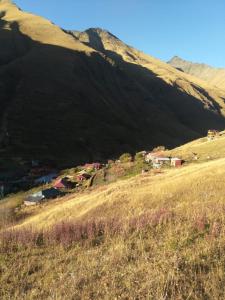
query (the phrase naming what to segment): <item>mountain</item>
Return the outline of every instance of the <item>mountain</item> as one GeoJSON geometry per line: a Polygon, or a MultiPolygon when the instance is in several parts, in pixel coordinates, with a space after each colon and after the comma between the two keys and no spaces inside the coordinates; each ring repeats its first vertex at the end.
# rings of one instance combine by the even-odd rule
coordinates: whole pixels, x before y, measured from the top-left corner
{"type": "Polygon", "coordinates": [[[8,0],[0,0],[0,37],[1,41],[0,48],[0,145],[0,158],[12,157],[18,160],[37,159],[50,159],[62,164],[74,164],[113,157],[122,153],[151,148],[163,144],[167,147],[173,147],[204,135],[209,128],[221,129],[225,128],[225,92],[198,79],[182,72],[125,44],[109,32],[99,29],[90,29],[84,32],[73,32],[62,29],[43,18],[24,12],[8,0]]]}
{"type": "Polygon", "coordinates": [[[175,56],[167,63],[174,67],[186,73],[190,74],[199,78],[206,81],[209,84],[217,86],[218,88],[225,89],[225,69],[221,68],[214,68],[206,64],[194,63],[184,60],[177,56],[175,56]]]}

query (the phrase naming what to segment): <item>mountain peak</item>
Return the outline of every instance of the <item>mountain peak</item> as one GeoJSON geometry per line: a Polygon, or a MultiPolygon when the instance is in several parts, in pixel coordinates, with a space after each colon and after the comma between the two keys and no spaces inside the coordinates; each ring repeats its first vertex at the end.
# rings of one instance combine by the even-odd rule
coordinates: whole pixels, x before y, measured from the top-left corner
{"type": "Polygon", "coordinates": [[[118,40],[120,39],[107,30],[102,28],[97,27],[95,28],[90,28],[85,31],[85,32],[90,33],[97,33],[99,35],[108,35],[118,40]]]}
{"type": "Polygon", "coordinates": [[[176,61],[183,61],[183,59],[176,55],[174,56],[170,59],[168,63],[176,61]]]}
{"type": "Polygon", "coordinates": [[[71,30],[73,31],[67,31],[75,37],[81,42],[89,46],[98,51],[103,52],[104,52],[106,44],[122,44],[121,40],[107,30],[97,27],[95,28],[89,28],[83,32],[81,31],[71,30]]]}

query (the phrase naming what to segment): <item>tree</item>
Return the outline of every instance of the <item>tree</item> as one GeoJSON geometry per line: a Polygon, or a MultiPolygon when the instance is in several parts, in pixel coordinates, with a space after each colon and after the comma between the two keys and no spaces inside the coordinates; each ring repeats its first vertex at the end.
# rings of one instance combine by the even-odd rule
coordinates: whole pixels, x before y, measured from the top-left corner
{"type": "Polygon", "coordinates": [[[130,153],[125,153],[123,154],[119,157],[119,160],[122,162],[131,162],[132,161],[132,157],[130,153]]]}

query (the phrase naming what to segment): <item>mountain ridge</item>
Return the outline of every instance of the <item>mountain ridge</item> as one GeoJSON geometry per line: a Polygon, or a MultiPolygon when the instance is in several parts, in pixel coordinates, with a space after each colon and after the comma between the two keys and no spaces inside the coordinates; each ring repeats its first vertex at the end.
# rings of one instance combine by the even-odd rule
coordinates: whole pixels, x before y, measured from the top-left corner
{"type": "Polygon", "coordinates": [[[72,164],[115,157],[124,152],[132,152],[146,148],[151,148],[162,143],[169,147],[176,146],[205,134],[208,128],[224,129],[225,103],[224,105],[225,94],[221,90],[208,86],[204,82],[176,70],[172,67],[127,45],[110,33],[98,29],[74,35],[62,29],[43,18],[21,11],[13,4],[0,2],[0,37],[5,40],[0,47],[0,76],[1,82],[0,91],[2,111],[0,117],[1,156],[7,155],[22,159],[41,158],[53,159],[59,162],[72,164]]]}
{"type": "Polygon", "coordinates": [[[174,56],[169,62],[168,60],[168,64],[184,72],[197,77],[203,80],[204,80],[210,84],[217,86],[219,88],[225,89],[225,68],[216,68],[204,63],[197,63],[189,61],[183,59],[178,56],[174,56]]]}

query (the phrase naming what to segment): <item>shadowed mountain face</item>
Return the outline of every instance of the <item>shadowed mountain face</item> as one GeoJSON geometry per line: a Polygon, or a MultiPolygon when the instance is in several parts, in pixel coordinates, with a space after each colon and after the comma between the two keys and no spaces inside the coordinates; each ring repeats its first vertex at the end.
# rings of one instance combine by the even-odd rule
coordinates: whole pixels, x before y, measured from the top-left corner
{"type": "Polygon", "coordinates": [[[225,69],[219,68],[214,68],[210,66],[205,64],[195,63],[190,62],[182,59],[177,56],[175,56],[167,63],[174,67],[184,72],[197,77],[203,80],[212,85],[214,85],[218,87],[218,88],[225,89],[225,69]]]}
{"type": "Polygon", "coordinates": [[[72,164],[114,157],[126,151],[131,152],[163,144],[169,147],[175,146],[205,134],[208,128],[224,129],[225,125],[224,112],[224,103],[225,93],[183,73],[126,45],[110,33],[97,29],[91,29],[83,33],[66,32],[44,19],[21,11],[8,0],[0,1],[0,106],[0,141],[1,149],[0,156],[19,157],[25,159],[37,159],[48,158],[63,164],[72,164]]]}

